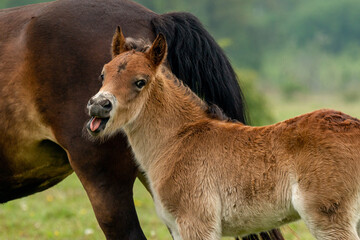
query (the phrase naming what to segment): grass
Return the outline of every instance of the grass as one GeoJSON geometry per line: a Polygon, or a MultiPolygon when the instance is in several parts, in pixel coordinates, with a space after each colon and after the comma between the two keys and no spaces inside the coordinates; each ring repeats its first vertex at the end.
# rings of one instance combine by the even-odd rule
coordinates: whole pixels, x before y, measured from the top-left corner
{"type": "Polygon", "coordinates": [[[43,192],[31,196],[6,203],[0,207],[0,239],[8,240],[19,239],[17,240],[28,239],[80,239],[84,240],[91,239],[104,239],[104,236],[97,224],[91,206],[81,185],[74,173],[72,175],[56,186],[43,192]]]}
{"type": "MultiPolygon", "coordinates": [[[[77,240],[106,239],[98,226],[90,204],[82,187],[76,176],[73,174],[62,182],[56,186],[43,192],[21,199],[15,200],[0,206],[0,239],[4,240],[53,239],[79,239],[77,240]]],[[[295,97],[290,101],[282,99],[279,94],[271,93],[268,97],[269,101],[267,105],[271,108],[271,111],[274,115],[277,122],[310,111],[321,108],[333,108],[344,112],[356,117],[360,118],[360,101],[350,102],[346,103],[340,98],[328,95],[310,96],[304,95],[295,97]]],[[[150,195],[137,180],[134,189],[134,199],[140,221],[143,229],[149,240],[157,240],[170,239],[167,229],[156,216],[150,195]]],[[[283,227],[282,230],[286,238],[290,240],[296,240],[300,239],[310,240],[314,239],[310,234],[302,222],[298,222],[283,227]]]]}

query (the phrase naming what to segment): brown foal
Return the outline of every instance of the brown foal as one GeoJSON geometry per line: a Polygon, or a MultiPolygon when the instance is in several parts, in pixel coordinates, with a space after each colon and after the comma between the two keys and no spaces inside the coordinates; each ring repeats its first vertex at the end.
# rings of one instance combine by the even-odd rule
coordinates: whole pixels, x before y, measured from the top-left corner
{"type": "Polygon", "coordinates": [[[91,119],[88,125],[88,131],[93,139],[103,139],[122,131],[127,135],[138,165],[146,173],[154,199],[158,215],[170,229],[175,240],[220,239],[222,235],[233,236],[243,236],[250,233],[268,230],[299,219],[303,219],[311,232],[317,239],[346,239],[359,240],[357,230],[360,202],[360,121],[343,113],[331,110],[320,110],[293,118],[273,125],[261,127],[251,127],[228,120],[216,106],[209,106],[173,75],[163,63],[166,56],[167,48],[164,36],[159,34],[148,51],[144,52],[127,51],[123,49],[124,39],[118,32],[113,39],[113,60],[104,66],[102,74],[104,81],[100,91],[89,101],[88,108],[91,119]]]}

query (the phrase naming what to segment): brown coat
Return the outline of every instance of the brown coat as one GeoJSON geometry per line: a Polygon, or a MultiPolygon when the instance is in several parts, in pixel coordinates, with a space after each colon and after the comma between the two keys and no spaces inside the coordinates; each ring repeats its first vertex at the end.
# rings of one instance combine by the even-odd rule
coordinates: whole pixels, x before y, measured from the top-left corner
{"type": "MultiPolygon", "coordinates": [[[[171,230],[174,239],[220,239],[221,235],[236,236],[270,229],[302,218],[317,239],[359,239],[357,232],[360,202],[360,121],[343,113],[331,110],[320,110],[269,126],[261,127],[252,127],[225,120],[221,113],[201,100],[169,72],[161,63],[166,54],[166,43],[163,36],[159,34],[148,53],[126,52],[115,56],[113,60],[104,66],[104,84],[96,96],[90,100],[95,103],[107,99],[112,105],[105,128],[99,133],[89,132],[96,138],[106,137],[121,130],[126,133],[138,164],[146,172],[154,198],[158,214],[171,230]]],[[[89,114],[93,112],[96,104],[89,104],[89,114]]],[[[94,116],[100,118],[106,116],[94,116]]]]}

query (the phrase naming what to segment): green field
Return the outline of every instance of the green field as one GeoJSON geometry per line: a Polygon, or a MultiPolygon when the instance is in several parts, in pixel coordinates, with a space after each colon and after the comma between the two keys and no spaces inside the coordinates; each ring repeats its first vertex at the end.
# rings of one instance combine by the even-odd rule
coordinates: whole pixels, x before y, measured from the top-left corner
{"type": "MultiPolygon", "coordinates": [[[[97,224],[89,202],[83,189],[75,174],[74,174],[56,186],[46,191],[25,198],[10,202],[0,206],[0,240],[27,239],[105,239],[100,229],[97,224]]],[[[267,104],[277,121],[283,120],[310,111],[321,108],[332,108],[343,111],[360,119],[360,101],[344,102],[342,98],[334,97],[328,95],[318,96],[299,96],[290,101],[285,101],[277,94],[268,95],[269,102],[267,104]]],[[[134,190],[135,196],[135,202],[142,227],[149,240],[166,239],[171,239],[167,230],[157,217],[150,196],[139,182],[136,182],[134,190]]],[[[299,222],[283,227],[282,229],[286,239],[312,239],[303,223],[299,222]]]]}

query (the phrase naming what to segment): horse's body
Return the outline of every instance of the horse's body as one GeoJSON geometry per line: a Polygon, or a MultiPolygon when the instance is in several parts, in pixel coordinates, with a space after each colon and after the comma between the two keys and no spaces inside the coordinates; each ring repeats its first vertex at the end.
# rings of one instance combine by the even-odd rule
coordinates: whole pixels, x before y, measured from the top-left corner
{"type": "Polygon", "coordinates": [[[136,169],[130,160],[131,156],[125,144],[125,139],[120,137],[116,140],[124,143],[115,147],[111,141],[98,147],[87,143],[82,137],[82,126],[85,119],[85,114],[79,117],[78,112],[84,112],[83,104],[100,83],[97,79],[100,67],[110,56],[106,47],[110,43],[115,24],[123,23],[129,35],[135,37],[153,38],[153,34],[150,20],[155,14],[146,9],[127,1],[77,1],[65,0],[48,3],[32,5],[0,11],[0,54],[1,58],[0,69],[0,88],[2,99],[0,106],[1,116],[0,162],[0,202],[4,202],[31,194],[49,188],[63,179],[75,170],[87,192],[101,227],[108,238],[125,239],[144,239],[137,219],[132,197],[132,187],[136,174],[136,169]]]}
{"type": "Polygon", "coordinates": [[[241,93],[237,84],[235,75],[223,52],[197,20],[190,14],[171,14],[159,15],[133,2],[124,0],[61,0],[53,2],[0,10],[0,87],[1,97],[0,110],[1,114],[0,134],[0,204],[24,196],[49,188],[69,175],[74,170],[85,188],[94,209],[97,219],[107,238],[120,239],[145,239],[139,225],[132,198],[132,188],[137,172],[124,137],[118,136],[102,144],[92,144],[82,137],[82,129],[85,119],[84,104],[99,87],[98,73],[104,63],[111,58],[108,48],[116,25],[120,24],[128,37],[152,40],[159,30],[166,33],[170,44],[168,62],[175,74],[183,79],[192,79],[187,83],[206,99],[223,107],[228,114],[243,122],[244,118],[241,93]],[[208,69],[218,73],[218,77],[207,76],[208,69]],[[226,77],[221,76],[218,65],[226,69],[226,77]]]}
{"type": "Polygon", "coordinates": [[[343,239],[359,240],[357,228],[360,217],[360,120],[332,110],[320,110],[269,126],[261,127],[252,127],[228,121],[218,108],[210,106],[200,99],[169,72],[161,63],[166,54],[166,42],[163,36],[159,35],[148,52],[121,51],[103,69],[104,83],[100,90],[90,101],[88,106],[89,114],[93,117],[88,126],[88,130],[94,138],[106,137],[121,129],[126,133],[138,164],[145,172],[149,180],[158,214],[168,226],[176,240],[219,239],[221,235],[237,236],[270,229],[302,218],[317,239],[328,240],[343,239]],[[98,122],[108,118],[106,125],[98,130],[98,122]],[[104,107],[106,101],[106,112],[102,112],[104,107]]]}

